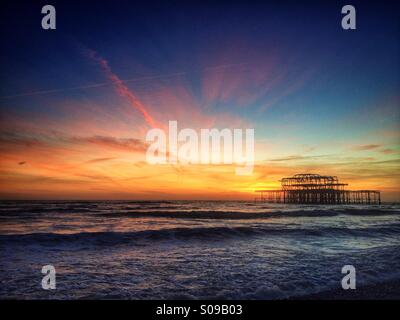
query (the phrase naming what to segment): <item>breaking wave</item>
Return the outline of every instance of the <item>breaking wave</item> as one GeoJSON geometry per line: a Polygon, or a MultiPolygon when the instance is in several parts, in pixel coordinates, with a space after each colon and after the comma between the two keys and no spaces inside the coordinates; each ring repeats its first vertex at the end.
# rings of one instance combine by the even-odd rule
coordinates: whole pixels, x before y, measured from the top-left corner
{"type": "Polygon", "coordinates": [[[99,216],[121,216],[134,218],[151,217],[176,218],[209,219],[260,219],[286,217],[325,217],[343,215],[365,216],[384,215],[399,215],[400,211],[387,211],[379,209],[367,209],[363,210],[359,209],[346,209],[344,210],[307,210],[285,211],[259,212],[248,212],[226,211],[199,211],[195,210],[185,211],[138,211],[116,212],[98,213],[99,216]]]}
{"type": "Polygon", "coordinates": [[[42,244],[68,244],[75,243],[98,245],[135,244],[144,241],[191,240],[219,240],[250,237],[258,236],[262,237],[269,236],[330,237],[351,236],[358,237],[395,236],[400,233],[400,223],[383,226],[378,226],[366,228],[347,228],[331,227],[315,228],[283,227],[268,226],[258,227],[253,226],[225,227],[174,228],[155,230],[149,230],[129,232],[84,232],[67,234],[53,233],[40,233],[20,234],[0,235],[0,240],[3,244],[10,243],[31,244],[35,243],[42,244]]]}

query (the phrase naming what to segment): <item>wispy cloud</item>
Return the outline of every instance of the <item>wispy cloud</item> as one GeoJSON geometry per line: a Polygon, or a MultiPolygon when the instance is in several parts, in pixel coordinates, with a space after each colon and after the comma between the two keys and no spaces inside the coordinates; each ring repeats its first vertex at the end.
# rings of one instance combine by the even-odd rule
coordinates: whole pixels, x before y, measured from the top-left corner
{"type": "Polygon", "coordinates": [[[112,148],[123,151],[128,151],[141,152],[146,151],[148,145],[141,140],[132,138],[119,138],[104,136],[95,136],[91,137],[77,137],[70,140],[80,143],[88,143],[105,147],[112,148]]]}
{"type": "Polygon", "coordinates": [[[266,161],[281,162],[291,161],[300,160],[307,160],[311,159],[327,157],[331,155],[324,155],[306,156],[296,155],[292,155],[290,156],[281,158],[269,159],[266,161]]]}
{"type": "Polygon", "coordinates": [[[117,159],[117,157],[106,157],[104,158],[95,158],[87,161],[86,163],[93,163],[106,162],[108,161],[117,159]]]}
{"type": "Polygon", "coordinates": [[[374,150],[379,148],[383,146],[382,145],[376,144],[365,144],[367,145],[362,145],[354,146],[350,149],[357,151],[365,151],[374,150]]]}
{"type": "MultiPolygon", "coordinates": [[[[0,134],[0,149],[16,150],[14,149],[17,148],[24,150],[26,152],[33,149],[44,148],[51,150],[59,150],[62,148],[77,146],[88,146],[90,145],[103,147],[103,149],[113,149],[128,152],[143,152],[147,150],[147,145],[143,140],[132,138],[118,138],[110,136],[68,136],[59,134],[31,136],[30,135],[16,134],[11,133],[5,134],[0,134]]],[[[96,160],[111,160],[111,158],[105,157],[96,160]]]]}
{"type": "Polygon", "coordinates": [[[384,149],[380,151],[381,153],[389,155],[389,154],[393,154],[396,153],[396,150],[395,150],[388,148],[386,149],[384,149]]]}

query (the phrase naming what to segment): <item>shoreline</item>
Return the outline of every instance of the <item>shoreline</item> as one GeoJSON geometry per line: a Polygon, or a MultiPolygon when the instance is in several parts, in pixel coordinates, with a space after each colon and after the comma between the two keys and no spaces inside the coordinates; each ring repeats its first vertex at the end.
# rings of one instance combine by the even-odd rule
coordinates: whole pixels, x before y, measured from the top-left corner
{"type": "Polygon", "coordinates": [[[353,290],[344,290],[340,288],[330,290],[322,291],[323,292],[299,296],[289,298],[289,300],[400,300],[400,279],[395,280],[387,281],[381,283],[365,285],[361,285],[353,290]]]}

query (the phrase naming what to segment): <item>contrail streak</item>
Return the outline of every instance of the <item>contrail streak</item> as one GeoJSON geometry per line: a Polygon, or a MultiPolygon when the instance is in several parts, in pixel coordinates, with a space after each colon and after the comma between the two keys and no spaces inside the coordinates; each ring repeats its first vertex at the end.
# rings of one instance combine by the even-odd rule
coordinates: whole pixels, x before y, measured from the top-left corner
{"type": "MultiPolygon", "coordinates": [[[[96,84],[80,86],[65,88],[42,90],[37,91],[18,94],[5,96],[1,96],[0,99],[8,99],[20,97],[39,95],[43,95],[68,91],[72,90],[87,89],[115,85],[111,80],[110,82],[96,83],[96,84]]],[[[120,79],[120,83],[135,82],[149,80],[181,76],[186,74],[186,72],[178,72],[169,74],[159,75],[140,77],[129,79],[120,79]]]]}
{"type": "MultiPolygon", "coordinates": [[[[4,96],[0,96],[0,99],[9,99],[21,97],[26,97],[30,96],[43,95],[68,91],[96,88],[100,87],[111,86],[115,84],[111,81],[109,82],[95,83],[95,84],[79,86],[64,88],[41,90],[31,92],[27,92],[18,94],[4,96]]],[[[139,77],[128,79],[120,79],[121,84],[122,83],[137,82],[149,80],[153,80],[165,78],[176,77],[183,76],[189,73],[185,71],[178,72],[167,74],[139,77]]],[[[206,72],[210,70],[222,69],[226,68],[235,67],[243,65],[247,65],[250,63],[238,63],[236,64],[230,64],[222,65],[207,67],[202,70],[206,72]]]]}
{"type": "Polygon", "coordinates": [[[114,85],[118,93],[122,96],[128,99],[132,107],[138,110],[143,116],[148,125],[152,127],[158,127],[155,121],[148,111],[147,108],[140,100],[123,82],[112,70],[109,65],[107,60],[98,55],[95,51],[91,50],[89,52],[89,56],[100,65],[102,69],[114,85]]]}

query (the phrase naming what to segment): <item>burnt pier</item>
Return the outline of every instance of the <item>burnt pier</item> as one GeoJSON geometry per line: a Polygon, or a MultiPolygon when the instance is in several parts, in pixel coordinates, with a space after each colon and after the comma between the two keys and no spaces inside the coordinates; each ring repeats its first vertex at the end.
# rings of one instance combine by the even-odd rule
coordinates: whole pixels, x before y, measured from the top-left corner
{"type": "Polygon", "coordinates": [[[348,184],[339,182],[337,176],[323,176],[316,174],[297,174],[292,177],[288,177],[281,180],[281,190],[257,190],[259,196],[254,200],[259,201],[277,203],[308,204],[381,204],[380,191],[372,190],[346,190],[345,188],[348,184]]]}

